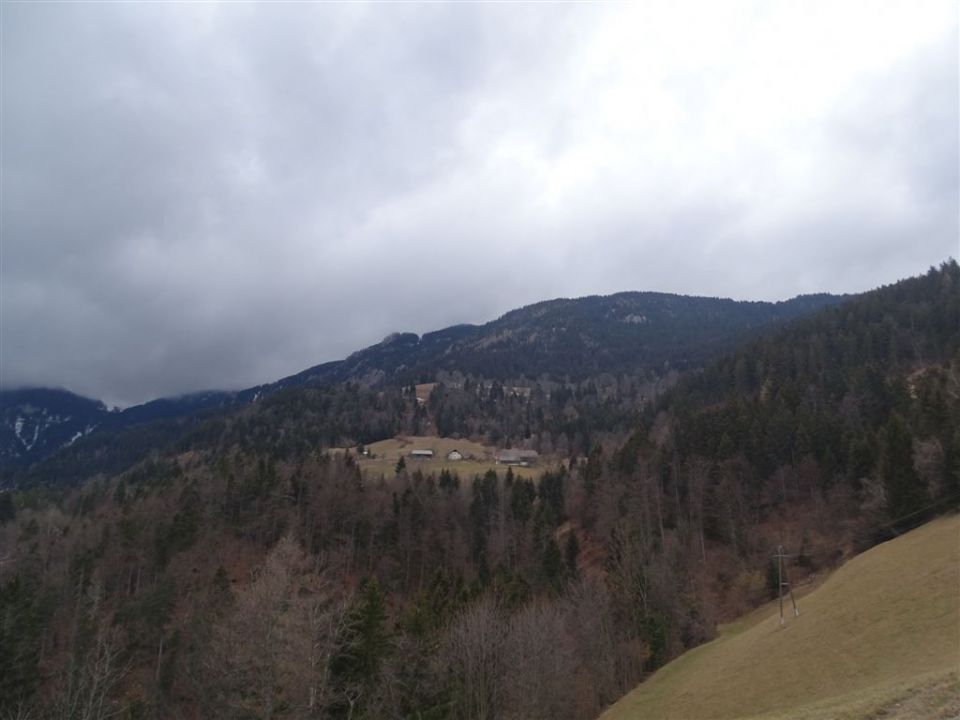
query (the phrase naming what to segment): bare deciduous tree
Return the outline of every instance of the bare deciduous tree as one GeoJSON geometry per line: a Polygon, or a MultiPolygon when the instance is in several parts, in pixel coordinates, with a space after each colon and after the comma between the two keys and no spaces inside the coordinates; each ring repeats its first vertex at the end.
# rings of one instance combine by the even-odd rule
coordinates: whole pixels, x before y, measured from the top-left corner
{"type": "Polygon", "coordinates": [[[441,663],[451,671],[460,691],[460,702],[457,711],[458,717],[482,720],[498,717],[498,710],[501,706],[502,684],[504,665],[504,636],[505,624],[498,608],[490,598],[484,598],[461,613],[451,624],[440,652],[441,663]]]}
{"type": "Polygon", "coordinates": [[[345,612],[345,604],[335,596],[332,583],[313,571],[310,561],[291,538],[285,536],[272,549],[250,585],[238,593],[235,606],[226,618],[213,629],[210,649],[204,666],[217,702],[226,709],[245,712],[257,717],[271,717],[280,704],[290,709],[287,716],[300,718],[312,716],[324,705],[332,691],[329,676],[329,662],[345,612]]]}
{"type": "Polygon", "coordinates": [[[54,703],[50,716],[52,720],[104,720],[118,715],[126,709],[112,700],[114,692],[126,674],[128,669],[120,660],[120,646],[113,632],[101,629],[97,633],[92,646],[75,659],[75,663],[65,680],[65,684],[57,694],[58,700],[54,703]]]}
{"type": "Polygon", "coordinates": [[[543,601],[529,605],[510,618],[504,645],[504,710],[501,717],[532,720],[560,720],[574,717],[576,687],[574,683],[578,662],[573,639],[568,633],[564,610],[558,602],[543,601]]]}

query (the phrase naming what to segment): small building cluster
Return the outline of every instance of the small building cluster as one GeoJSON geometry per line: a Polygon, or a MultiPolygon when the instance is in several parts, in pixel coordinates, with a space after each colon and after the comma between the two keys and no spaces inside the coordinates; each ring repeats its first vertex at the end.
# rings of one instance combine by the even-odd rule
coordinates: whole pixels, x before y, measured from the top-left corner
{"type": "MultiPolygon", "coordinates": [[[[495,458],[496,464],[501,465],[526,467],[536,465],[539,459],[539,455],[537,451],[525,449],[503,449],[496,453],[495,458]]],[[[431,460],[437,457],[436,450],[420,448],[409,451],[408,457],[415,460],[431,460]]],[[[448,461],[463,461],[467,456],[458,449],[451,449],[442,456],[448,461]]]]}
{"type": "MultiPolygon", "coordinates": [[[[417,449],[410,451],[409,456],[414,459],[432,459],[436,456],[434,450],[430,449],[417,449]]],[[[464,455],[458,449],[453,449],[446,453],[446,459],[449,461],[459,461],[464,459],[464,455]]]]}
{"type": "Polygon", "coordinates": [[[499,452],[496,457],[497,464],[525,467],[536,464],[539,457],[538,453],[534,450],[516,449],[504,449],[499,452]]]}

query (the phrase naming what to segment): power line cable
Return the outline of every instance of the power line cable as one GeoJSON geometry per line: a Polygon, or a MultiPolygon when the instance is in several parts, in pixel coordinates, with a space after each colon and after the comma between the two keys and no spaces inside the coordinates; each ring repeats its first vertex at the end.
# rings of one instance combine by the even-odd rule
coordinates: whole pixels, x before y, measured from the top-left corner
{"type": "MultiPolygon", "coordinates": [[[[899,522],[954,500],[960,500],[960,492],[952,495],[941,498],[936,501],[911,512],[888,520],[881,521],[881,525],[888,526],[899,535],[900,533],[892,526],[899,522]]],[[[806,541],[799,541],[798,546],[805,551],[816,550],[842,550],[844,548],[833,543],[822,543],[806,541]]]]}

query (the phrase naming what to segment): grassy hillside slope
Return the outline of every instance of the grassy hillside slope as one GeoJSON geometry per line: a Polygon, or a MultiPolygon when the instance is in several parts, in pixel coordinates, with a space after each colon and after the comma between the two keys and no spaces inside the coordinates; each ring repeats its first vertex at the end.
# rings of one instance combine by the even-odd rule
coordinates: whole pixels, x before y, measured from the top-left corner
{"type": "Polygon", "coordinates": [[[787,612],[787,626],[780,628],[776,602],[722,629],[718,639],[682,655],[618,702],[602,716],[604,720],[715,719],[758,717],[797,720],[809,718],[960,718],[960,570],[960,515],[939,519],[855,557],[799,602],[801,614],[798,618],[787,612]]]}

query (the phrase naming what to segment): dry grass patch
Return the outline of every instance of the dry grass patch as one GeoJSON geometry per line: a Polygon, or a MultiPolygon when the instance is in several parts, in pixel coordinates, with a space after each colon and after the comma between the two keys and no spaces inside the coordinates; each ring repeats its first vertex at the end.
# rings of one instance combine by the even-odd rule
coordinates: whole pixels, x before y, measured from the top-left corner
{"type": "Polygon", "coordinates": [[[423,383],[415,385],[415,393],[416,397],[419,402],[427,402],[433,390],[437,383],[423,383]]]}
{"type": "MultiPolygon", "coordinates": [[[[371,456],[358,458],[360,469],[373,476],[383,475],[389,477],[393,475],[397,461],[402,457],[409,470],[419,469],[425,473],[438,473],[444,469],[455,472],[462,478],[469,478],[492,469],[500,473],[505,473],[507,468],[495,463],[496,448],[467,440],[429,436],[401,436],[365,445],[371,456]],[[431,459],[415,459],[408,456],[414,450],[433,450],[435,456],[431,459]],[[457,450],[463,454],[465,460],[449,461],[445,457],[453,450],[457,450]]],[[[521,477],[535,478],[553,465],[543,461],[537,467],[513,467],[514,474],[521,477]]],[[[337,452],[355,452],[354,448],[338,449],[337,452]]]]}
{"type": "Polygon", "coordinates": [[[696,720],[756,717],[766,720],[858,719],[895,717],[909,720],[938,716],[937,699],[955,688],[960,662],[960,515],[939,519],[853,558],[800,601],[801,616],[788,618],[787,627],[780,629],[775,604],[721,629],[719,639],[683,654],[603,714],[604,720],[696,720]],[[893,710],[916,714],[894,715],[893,710]]]}

